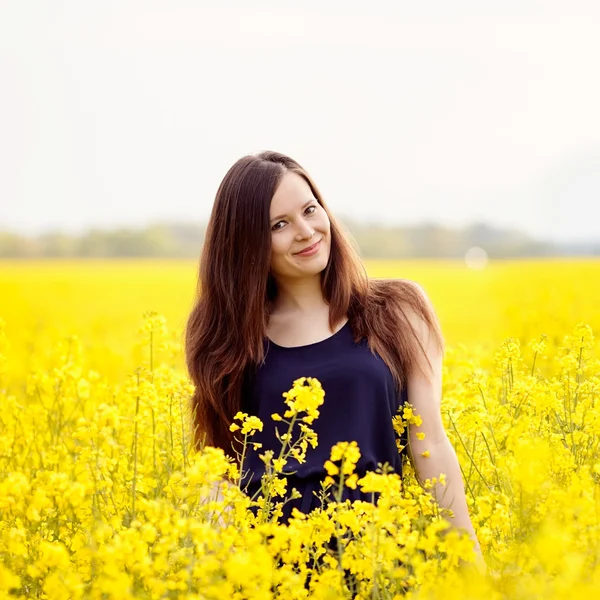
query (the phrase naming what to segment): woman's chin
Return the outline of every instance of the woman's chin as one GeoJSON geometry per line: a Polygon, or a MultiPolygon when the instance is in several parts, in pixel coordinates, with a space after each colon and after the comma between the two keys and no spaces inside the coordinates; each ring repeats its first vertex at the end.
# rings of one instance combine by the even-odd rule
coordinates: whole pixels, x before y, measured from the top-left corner
{"type": "Polygon", "coordinates": [[[315,275],[320,273],[325,269],[327,265],[327,261],[318,261],[311,265],[308,265],[302,268],[301,269],[303,273],[309,273],[315,275]]]}

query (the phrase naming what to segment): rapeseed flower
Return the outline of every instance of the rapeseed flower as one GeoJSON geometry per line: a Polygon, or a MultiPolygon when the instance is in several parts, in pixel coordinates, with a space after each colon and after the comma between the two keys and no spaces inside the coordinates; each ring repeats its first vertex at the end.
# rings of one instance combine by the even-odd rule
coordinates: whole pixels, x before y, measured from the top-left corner
{"type": "MultiPolygon", "coordinates": [[[[474,561],[471,541],[448,527],[450,515],[440,511],[431,492],[437,485],[450,486],[444,475],[420,485],[405,455],[402,476],[384,469],[359,476],[355,469],[361,455],[356,441],[347,440],[333,446],[324,470],[335,497],[307,515],[294,508],[287,526],[277,523],[287,501],[300,496],[291,489],[285,471],[291,458],[301,462],[319,442],[312,425],[326,396],[317,379],[299,378],[285,395],[287,412],[272,419],[285,427],[280,436],[281,452],[265,451],[251,437],[263,428],[260,419],[239,411],[232,430],[241,433],[247,452],[256,450],[265,461],[265,486],[257,498],[248,498],[237,485],[224,484],[223,478],[240,481],[240,472],[222,450],[206,446],[198,452],[192,451],[188,401],[191,393],[189,381],[163,359],[172,352],[173,338],[164,321],[154,312],[141,330],[144,363],[115,387],[96,369],[87,368],[82,339],[71,335],[57,342],[45,358],[40,354],[27,373],[10,368],[12,346],[0,325],[0,557],[0,595],[62,598],[197,597],[280,597],[459,598],[592,597],[599,581],[600,464],[598,460],[600,365],[593,355],[598,345],[590,327],[580,323],[567,335],[549,322],[546,337],[534,330],[534,343],[513,336],[496,353],[474,352],[465,347],[449,348],[444,367],[443,419],[460,461],[473,523],[493,577],[481,580],[464,566],[474,561]],[[341,487],[379,496],[376,502],[339,502],[341,487]]],[[[391,421],[398,435],[423,423],[408,404],[391,421]]]]}

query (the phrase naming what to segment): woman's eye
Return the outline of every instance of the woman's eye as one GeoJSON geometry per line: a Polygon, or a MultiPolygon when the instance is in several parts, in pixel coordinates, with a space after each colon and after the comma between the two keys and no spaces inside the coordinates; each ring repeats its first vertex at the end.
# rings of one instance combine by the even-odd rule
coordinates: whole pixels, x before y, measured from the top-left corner
{"type": "MultiPolygon", "coordinates": [[[[313,211],[308,214],[314,214],[314,213],[316,210],[316,205],[310,205],[305,209],[305,213],[310,209],[314,209],[313,211]]],[[[285,221],[280,221],[276,223],[276,224],[272,226],[272,230],[278,230],[282,228],[277,226],[281,223],[285,223],[285,221]]]]}

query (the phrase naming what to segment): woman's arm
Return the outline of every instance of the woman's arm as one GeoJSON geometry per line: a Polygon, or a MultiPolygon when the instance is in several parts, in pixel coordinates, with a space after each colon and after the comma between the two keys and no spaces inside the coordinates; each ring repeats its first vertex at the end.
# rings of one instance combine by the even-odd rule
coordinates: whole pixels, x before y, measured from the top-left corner
{"type": "MultiPolygon", "coordinates": [[[[442,377],[443,350],[439,346],[425,321],[413,312],[405,311],[408,318],[431,364],[425,375],[418,370],[409,374],[407,390],[408,402],[414,407],[414,413],[422,417],[422,424],[418,426],[411,424],[408,429],[408,450],[418,479],[422,483],[427,479],[440,478],[440,474],[445,474],[446,484],[435,483],[432,493],[441,507],[450,508],[455,516],[448,521],[456,528],[465,530],[474,542],[478,558],[478,565],[481,570],[485,570],[480,547],[470,519],[460,466],[454,449],[446,434],[441,415],[442,377]]],[[[434,316],[435,312],[423,289],[416,286],[434,316]]]]}

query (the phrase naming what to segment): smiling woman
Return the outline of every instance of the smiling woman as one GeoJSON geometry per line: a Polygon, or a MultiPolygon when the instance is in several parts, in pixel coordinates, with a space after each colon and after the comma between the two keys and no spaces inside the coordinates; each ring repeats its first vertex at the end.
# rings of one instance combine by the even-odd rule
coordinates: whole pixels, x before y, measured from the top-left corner
{"type": "MultiPolygon", "coordinates": [[[[328,208],[314,181],[295,160],[278,152],[265,152],[241,158],[229,169],[217,192],[201,257],[197,303],[189,317],[186,332],[186,357],[189,373],[196,387],[192,401],[197,447],[203,443],[220,447],[238,463],[242,454],[242,446],[229,428],[239,410],[266,419],[283,409],[283,395],[299,377],[317,377],[325,392],[325,404],[316,427],[325,452],[339,441],[358,441],[362,457],[356,468],[360,476],[386,462],[398,474],[403,469],[391,416],[407,400],[428,418],[426,424],[409,427],[411,445],[423,452],[412,460],[421,480],[445,474],[451,482],[446,499],[452,502],[456,524],[473,535],[458,463],[443,429],[440,413],[442,336],[434,309],[420,286],[408,280],[369,280],[362,262],[328,208]],[[425,430],[429,448],[421,448],[425,430]]],[[[301,494],[297,507],[302,513],[314,509],[313,492],[327,476],[322,452],[315,452],[295,472],[294,486],[301,494]]],[[[247,491],[257,493],[264,470],[264,463],[251,457],[241,466],[247,491]]],[[[270,422],[256,441],[275,450],[278,440],[270,422]]],[[[347,488],[344,499],[369,501],[369,494],[347,488]]]]}
{"type": "Polygon", "coordinates": [[[313,196],[311,188],[305,179],[296,173],[290,172],[284,175],[271,201],[270,212],[276,216],[271,219],[271,271],[276,278],[281,279],[298,277],[301,273],[314,275],[323,271],[328,263],[330,248],[330,222],[326,211],[313,196]],[[310,261],[300,260],[309,257],[314,259],[310,261]],[[303,200],[309,196],[308,202],[303,200]]]}

